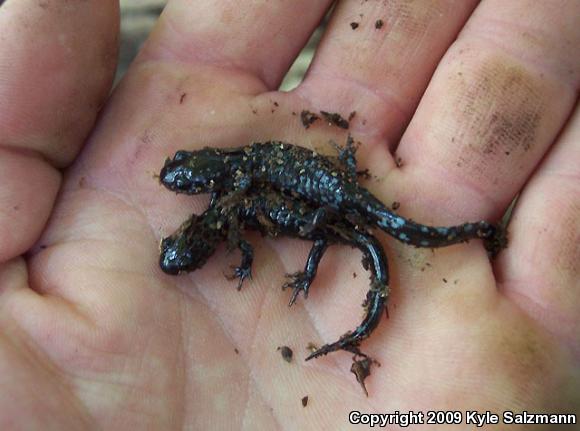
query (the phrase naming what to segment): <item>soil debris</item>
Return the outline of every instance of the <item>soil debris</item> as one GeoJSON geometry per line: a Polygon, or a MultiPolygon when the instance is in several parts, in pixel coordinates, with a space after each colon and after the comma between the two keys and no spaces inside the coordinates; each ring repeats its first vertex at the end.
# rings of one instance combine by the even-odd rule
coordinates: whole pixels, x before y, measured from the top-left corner
{"type": "Polygon", "coordinates": [[[289,363],[292,361],[293,353],[292,349],[291,349],[287,346],[281,346],[276,349],[279,351],[280,351],[282,357],[285,361],[289,363]]]}
{"type": "Polygon", "coordinates": [[[318,115],[307,110],[303,110],[300,114],[301,121],[305,129],[307,129],[316,121],[320,119],[318,115]]]}
{"type": "Polygon", "coordinates": [[[320,111],[320,113],[329,124],[330,125],[335,125],[341,128],[345,129],[349,129],[349,121],[345,120],[340,114],[336,113],[332,113],[324,111],[320,111]]]}
{"type": "Polygon", "coordinates": [[[312,342],[309,342],[306,347],[307,351],[311,352],[309,353],[313,353],[318,349],[317,345],[312,342]]]}
{"type": "Polygon", "coordinates": [[[370,375],[370,368],[372,363],[371,359],[365,357],[364,359],[358,360],[353,359],[353,363],[350,370],[355,376],[358,383],[359,383],[365,394],[368,398],[368,392],[364,383],[365,379],[370,375]]]}

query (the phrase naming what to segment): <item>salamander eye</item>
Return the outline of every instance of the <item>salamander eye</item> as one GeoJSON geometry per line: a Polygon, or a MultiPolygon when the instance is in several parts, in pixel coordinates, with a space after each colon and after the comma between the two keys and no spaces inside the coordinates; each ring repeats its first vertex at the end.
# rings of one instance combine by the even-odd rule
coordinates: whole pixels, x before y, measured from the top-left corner
{"type": "Polygon", "coordinates": [[[178,180],[175,180],[174,185],[177,190],[183,190],[189,187],[189,183],[180,178],[176,179],[178,180]]]}
{"type": "Polygon", "coordinates": [[[173,160],[176,161],[181,161],[189,157],[190,156],[190,152],[182,150],[180,150],[176,152],[174,157],[173,160]]]}

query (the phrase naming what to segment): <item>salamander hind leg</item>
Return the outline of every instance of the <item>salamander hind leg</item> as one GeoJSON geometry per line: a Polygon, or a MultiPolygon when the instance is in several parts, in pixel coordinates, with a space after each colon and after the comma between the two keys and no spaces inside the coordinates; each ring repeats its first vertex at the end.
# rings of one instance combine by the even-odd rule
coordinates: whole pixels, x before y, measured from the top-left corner
{"type": "Polygon", "coordinates": [[[500,251],[507,247],[508,241],[507,230],[502,226],[494,224],[489,224],[485,222],[479,222],[484,223],[478,231],[478,235],[483,239],[484,246],[490,258],[495,258],[500,251]]]}
{"type": "Polygon", "coordinates": [[[293,290],[289,304],[290,307],[294,304],[300,292],[303,292],[305,298],[307,298],[310,286],[316,276],[318,265],[328,246],[327,240],[320,239],[315,241],[309,253],[304,271],[293,273],[295,274],[287,274],[287,277],[291,279],[283,285],[281,289],[292,288],[293,290]]]}
{"type": "Polygon", "coordinates": [[[293,288],[292,294],[288,305],[292,307],[301,291],[305,299],[308,297],[308,293],[309,289],[314,277],[313,277],[305,272],[300,271],[292,274],[286,274],[286,277],[290,279],[282,286],[283,291],[288,288],[293,288]]]}

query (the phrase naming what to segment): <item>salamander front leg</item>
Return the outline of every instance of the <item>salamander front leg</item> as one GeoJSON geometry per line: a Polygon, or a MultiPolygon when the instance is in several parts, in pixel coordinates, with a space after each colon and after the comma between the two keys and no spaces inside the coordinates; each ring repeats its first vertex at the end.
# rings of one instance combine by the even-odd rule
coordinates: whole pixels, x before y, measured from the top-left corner
{"type": "Polygon", "coordinates": [[[295,302],[300,292],[303,292],[304,298],[308,297],[309,288],[316,275],[318,266],[321,260],[321,259],[328,247],[328,241],[323,239],[315,241],[309,253],[304,271],[285,275],[291,279],[282,286],[283,290],[287,288],[292,288],[293,290],[291,298],[289,302],[289,306],[292,306],[295,302]]]}
{"type": "Polygon", "coordinates": [[[242,259],[240,265],[236,267],[233,267],[233,274],[232,274],[226,278],[234,280],[233,279],[237,278],[239,279],[237,287],[237,290],[241,290],[242,285],[245,279],[249,278],[250,279],[252,278],[251,269],[252,266],[254,253],[253,252],[253,248],[250,243],[242,239],[239,239],[237,245],[240,250],[242,254],[242,259]]]}
{"type": "Polygon", "coordinates": [[[233,267],[233,274],[226,277],[229,279],[233,279],[238,278],[239,280],[237,290],[241,289],[243,283],[246,278],[251,278],[251,268],[253,261],[253,248],[250,243],[245,240],[241,237],[242,233],[242,230],[239,225],[238,221],[233,212],[229,213],[229,229],[227,233],[227,245],[228,251],[237,248],[241,251],[242,257],[240,265],[237,267],[233,267]]]}
{"type": "Polygon", "coordinates": [[[357,148],[352,137],[348,134],[346,146],[343,147],[336,143],[331,140],[331,143],[338,153],[338,160],[342,165],[345,169],[349,176],[355,181],[358,174],[356,167],[357,163],[355,153],[356,155],[357,148]]]}

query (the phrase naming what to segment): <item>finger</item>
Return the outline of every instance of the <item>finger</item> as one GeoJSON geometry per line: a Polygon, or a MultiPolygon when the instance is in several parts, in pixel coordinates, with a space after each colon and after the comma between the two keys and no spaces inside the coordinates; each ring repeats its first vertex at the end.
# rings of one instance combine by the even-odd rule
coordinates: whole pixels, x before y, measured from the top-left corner
{"type": "Polygon", "coordinates": [[[332,2],[328,0],[298,0],[291,2],[275,2],[247,1],[243,3],[243,14],[239,2],[226,0],[202,0],[194,2],[183,0],[171,0],[165,9],[154,31],[139,57],[139,60],[159,60],[182,62],[192,62],[243,72],[260,79],[268,89],[276,89],[293,60],[304,45],[329,6],[332,2]]]}
{"type": "Polygon", "coordinates": [[[502,290],[534,318],[546,326],[549,331],[568,343],[580,358],[580,341],[577,334],[580,324],[580,233],[580,119],[580,109],[578,106],[568,126],[549,155],[542,163],[532,179],[526,186],[516,206],[510,228],[510,245],[499,261],[499,278],[502,290]]]}
{"type": "Polygon", "coordinates": [[[506,2],[487,0],[478,7],[455,43],[441,63],[396,153],[404,162],[404,183],[411,188],[420,188],[434,208],[454,206],[456,214],[448,222],[457,222],[459,213],[479,218],[499,215],[523,185],[562,127],[575,103],[580,75],[580,58],[571,54],[580,43],[580,33],[576,18],[580,12],[580,2],[561,2],[557,8],[546,2],[506,2]]]}
{"type": "Polygon", "coordinates": [[[53,166],[65,166],[75,156],[94,121],[98,110],[108,92],[115,65],[117,30],[117,3],[112,0],[106,2],[94,0],[82,2],[21,0],[5,2],[0,10],[0,128],[0,181],[2,188],[0,195],[0,262],[24,252],[37,238],[47,219],[59,186],[60,174],[53,166]]]}
{"type": "Polygon", "coordinates": [[[0,10],[0,32],[2,39],[0,46],[0,127],[2,134],[0,145],[36,151],[60,167],[69,163],[78,151],[83,140],[94,122],[97,112],[109,90],[116,62],[116,47],[118,35],[118,2],[113,0],[97,0],[72,2],[64,0],[41,1],[22,0],[6,2],[0,10]]]}
{"type": "Polygon", "coordinates": [[[346,1],[340,2],[333,14],[307,76],[298,91],[322,109],[331,108],[347,115],[353,111],[357,112],[353,125],[355,131],[384,140],[395,142],[408,122],[437,64],[475,6],[475,1],[452,2],[440,0],[415,2],[401,1],[379,2],[362,2],[346,1]]]}
{"type": "Polygon", "coordinates": [[[16,153],[0,148],[0,180],[2,184],[0,191],[0,263],[8,260],[22,253],[30,247],[39,235],[48,218],[49,213],[57,193],[60,182],[60,174],[40,158],[16,153]]]}

